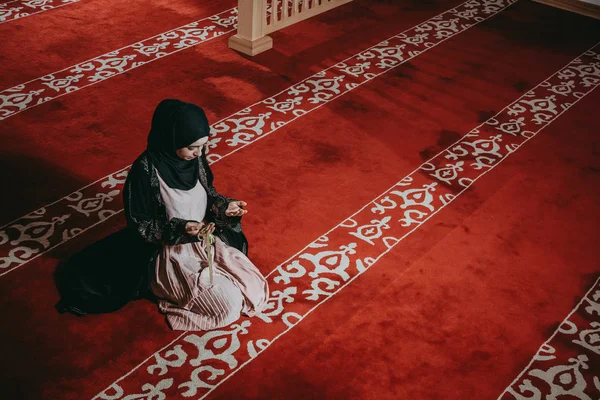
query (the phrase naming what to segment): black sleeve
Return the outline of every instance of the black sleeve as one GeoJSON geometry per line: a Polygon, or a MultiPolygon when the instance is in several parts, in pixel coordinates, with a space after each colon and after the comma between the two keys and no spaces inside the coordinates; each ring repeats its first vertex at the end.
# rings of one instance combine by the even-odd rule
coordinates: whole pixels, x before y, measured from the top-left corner
{"type": "Polygon", "coordinates": [[[230,202],[235,200],[222,195],[218,193],[213,185],[214,178],[204,154],[202,155],[202,165],[206,171],[207,177],[208,188],[209,206],[216,226],[233,230],[235,232],[241,232],[241,216],[230,217],[226,215],[226,211],[230,202]]]}
{"type": "Polygon", "coordinates": [[[193,237],[186,233],[185,226],[190,221],[177,218],[173,218],[167,222],[165,216],[161,217],[161,210],[150,183],[150,176],[147,168],[144,168],[143,162],[136,161],[133,165],[128,175],[124,189],[124,202],[125,214],[128,226],[136,231],[144,241],[160,245],[174,245],[198,241],[198,239],[193,237]]]}

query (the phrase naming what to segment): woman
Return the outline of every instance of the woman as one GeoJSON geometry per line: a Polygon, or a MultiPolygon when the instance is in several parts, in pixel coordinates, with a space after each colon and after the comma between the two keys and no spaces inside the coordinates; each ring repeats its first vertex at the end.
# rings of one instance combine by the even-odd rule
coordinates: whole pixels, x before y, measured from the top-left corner
{"type": "MultiPolygon", "coordinates": [[[[124,198],[127,229],[114,235],[112,242],[127,242],[136,255],[128,251],[132,270],[124,276],[125,283],[111,287],[110,279],[104,278],[104,289],[90,289],[90,274],[79,280],[78,290],[69,290],[58,310],[78,313],[101,312],[118,308],[132,298],[142,296],[146,285],[143,279],[135,279],[136,272],[146,270],[149,276],[146,280],[157,299],[160,311],[166,314],[169,325],[175,330],[205,330],[223,327],[237,320],[241,314],[250,316],[262,309],[268,298],[267,281],[247,257],[247,242],[241,230],[241,216],[247,213],[245,202],[229,199],[217,193],[212,185],[213,177],[207,162],[204,149],[210,130],[205,114],[200,107],[177,100],[168,99],[161,102],[155,110],[147,148],[133,164],[125,184],[124,198]],[[205,242],[206,234],[214,234],[216,240],[212,246],[205,242]],[[208,252],[212,254],[213,268],[209,268],[208,252]]],[[[105,254],[109,244],[97,244],[96,254],[105,254]]]]}

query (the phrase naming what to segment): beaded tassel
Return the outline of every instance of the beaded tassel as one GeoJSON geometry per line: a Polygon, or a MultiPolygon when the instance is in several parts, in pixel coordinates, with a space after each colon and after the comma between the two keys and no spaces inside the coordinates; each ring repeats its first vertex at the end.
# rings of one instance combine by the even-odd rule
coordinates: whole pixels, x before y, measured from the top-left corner
{"type": "Polygon", "coordinates": [[[207,254],[208,259],[208,263],[210,278],[210,284],[213,285],[213,263],[212,250],[212,246],[215,242],[214,234],[207,234],[203,235],[201,232],[198,236],[198,239],[203,241],[205,245],[205,250],[207,254]]]}

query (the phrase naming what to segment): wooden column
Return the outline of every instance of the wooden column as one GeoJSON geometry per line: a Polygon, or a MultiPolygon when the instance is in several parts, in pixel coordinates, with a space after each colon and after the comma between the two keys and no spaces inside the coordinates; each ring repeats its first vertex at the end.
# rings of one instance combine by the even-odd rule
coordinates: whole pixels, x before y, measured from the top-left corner
{"type": "Polygon", "coordinates": [[[229,47],[245,54],[252,56],[270,49],[274,46],[272,38],[266,35],[266,0],[238,0],[238,33],[229,39],[229,47]]]}

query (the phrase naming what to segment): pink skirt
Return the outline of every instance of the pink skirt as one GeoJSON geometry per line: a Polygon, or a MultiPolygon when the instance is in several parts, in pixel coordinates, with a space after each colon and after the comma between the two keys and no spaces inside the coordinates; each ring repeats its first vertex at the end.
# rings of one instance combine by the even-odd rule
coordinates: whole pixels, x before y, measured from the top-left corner
{"type": "Polygon", "coordinates": [[[268,299],[268,287],[267,282],[260,272],[242,252],[224,243],[217,237],[213,247],[213,281],[211,285],[207,256],[203,243],[194,243],[172,246],[164,246],[157,260],[155,272],[155,279],[152,285],[153,292],[159,299],[159,310],[166,315],[167,321],[173,330],[209,330],[224,327],[238,320],[241,315],[251,316],[262,310],[268,299]]]}

